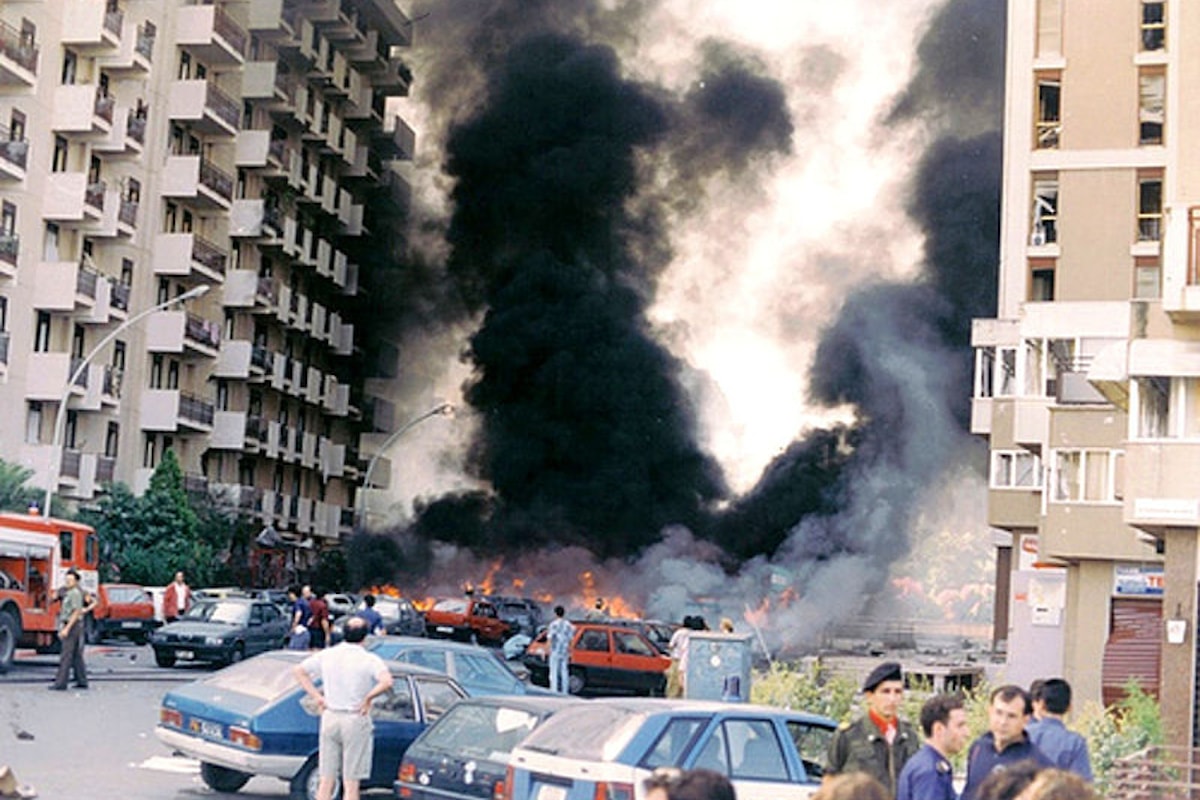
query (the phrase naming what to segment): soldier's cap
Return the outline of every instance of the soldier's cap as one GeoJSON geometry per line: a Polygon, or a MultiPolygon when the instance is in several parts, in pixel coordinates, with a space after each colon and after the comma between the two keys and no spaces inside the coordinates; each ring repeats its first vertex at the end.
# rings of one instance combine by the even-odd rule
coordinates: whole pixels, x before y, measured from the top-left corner
{"type": "Polygon", "coordinates": [[[896,662],[886,662],[879,665],[872,670],[864,681],[862,688],[864,692],[871,692],[875,690],[877,686],[886,681],[903,681],[902,666],[896,662]]]}

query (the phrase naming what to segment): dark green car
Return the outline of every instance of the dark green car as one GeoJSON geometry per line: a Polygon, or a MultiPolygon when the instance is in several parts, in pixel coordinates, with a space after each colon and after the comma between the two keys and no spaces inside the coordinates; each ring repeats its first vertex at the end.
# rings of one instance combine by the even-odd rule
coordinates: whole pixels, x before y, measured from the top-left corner
{"type": "Polygon", "coordinates": [[[231,664],[249,656],[285,646],[289,631],[289,621],[275,604],[265,600],[232,597],[223,599],[209,599],[198,601],[179,619],[160,628],[149,636],[156,662],[160,667],[172,667],[179,661],[189,661],[231,664]]]}

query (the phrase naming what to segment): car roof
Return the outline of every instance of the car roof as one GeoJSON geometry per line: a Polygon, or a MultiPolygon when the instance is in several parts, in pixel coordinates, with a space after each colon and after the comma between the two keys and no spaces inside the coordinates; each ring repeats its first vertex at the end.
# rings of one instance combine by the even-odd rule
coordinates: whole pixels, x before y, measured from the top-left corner
{"type": "MultiPolygon", "coordinates": [[[[445,673],[428,668],[401,662],[384,660],[390,671],[395,675],[432,676],[449,680],[456,683],[453,678],[445,673]]],[[[269,658],[297,664],[313,654],[307,651],[285,650],[272,650],[261,654],[256,658],[269,658]]]]}
{"type": "Polygon", "coordinates": [[[215,602],[240,604],[247,605],[257,603],[272,605],[266,598],[255,598],[243,596],[202,596],[195,598],[195,603],[217,603],[215,602]]]}
{"type": "Polygon", "coordinates": [[[753,704],[698,700],[651,698],[628,698],[607,697],[590,700],[589,704],[600,704],[650,716],[659,715],[676,715],[690,712],[706,714],[717,713],[795,718],[801,718],[810,722],[824,723],[831,727],[836,726],[836,722],[828,717],[779,707],[753,704]]]}
{"type": "Polygon", "coordinates": [[[568,706],[586,704],[593,701],[570,695],[528,695],[503,694],[499,695],[490,695],[470,696],[457,701],[459,704],[481,706],[513,708],[532,711],[558,710],[568,706]]]}
{"type": "Polygon", "coordinates": [[[368,641],[382,645],[397,645],[408,648],[419,648],[468,653],[492,653],[495,652],[483,647],[464,642],[458,642],[449,640],[397,635],[371,636],[368,641]]]}

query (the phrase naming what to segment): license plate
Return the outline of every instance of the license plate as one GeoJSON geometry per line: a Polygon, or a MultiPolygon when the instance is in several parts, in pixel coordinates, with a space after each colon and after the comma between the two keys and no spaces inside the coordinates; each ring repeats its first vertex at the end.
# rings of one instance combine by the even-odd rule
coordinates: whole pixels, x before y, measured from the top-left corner
{"type": "Polygon", "coordinates": [[[447,626],[437,626],[436,631],[443,633],[454,633],[454,628],[447,626]]]}
{"type": "Polygon", "coordinates": [[[540,784],[537,789],[535,800],[565,800],[567,792],[566,788],[560,785],[550,784],[540,784]]]}
{"type": "Polygon", "coordinates": [[[122,628],[134,629],[141,628],[142,624],[137,621],[126,621],[122,623],[122,628]]]}
{"type": "Polygon", "coordinates": [[[180,650],[176,652],[176,657],[181,660],[190,660],[194,658],[194,652],[189,650],[180,650]]]}
{"type": "Polygon", "coordinates": [[[208,721],[200,721],[200,732],[202,736],[209,738],[222,738],[223,732],[222,727],[219,723],[208,721]]]}

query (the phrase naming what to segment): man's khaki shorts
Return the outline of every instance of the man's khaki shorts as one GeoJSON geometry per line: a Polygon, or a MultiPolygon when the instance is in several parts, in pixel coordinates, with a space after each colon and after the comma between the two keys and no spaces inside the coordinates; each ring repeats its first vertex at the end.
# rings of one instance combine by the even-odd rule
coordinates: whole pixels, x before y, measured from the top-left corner
{"type": "Polygon", "coordinates": [[[321,777],[342,777],[361,781],[370,778],[373,753],[373,724],[371,718],[355,712],[326,711],[322,713],[320,729],[318,771],[321,777]]]}

